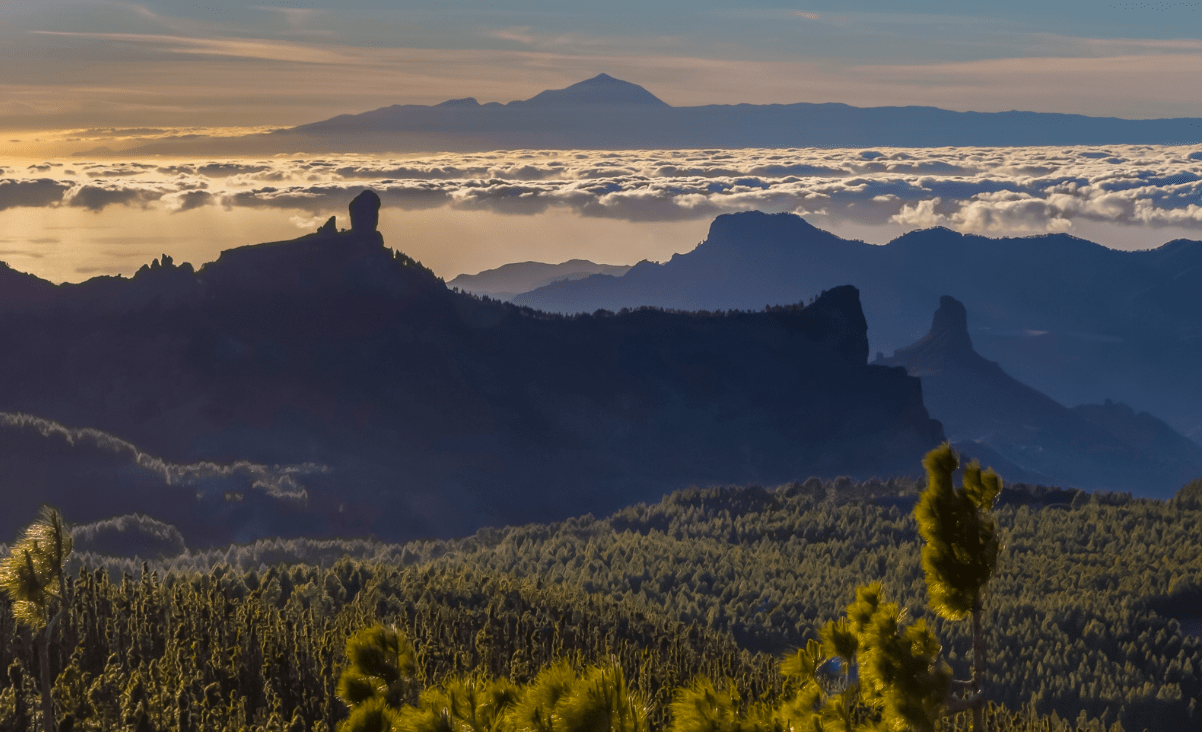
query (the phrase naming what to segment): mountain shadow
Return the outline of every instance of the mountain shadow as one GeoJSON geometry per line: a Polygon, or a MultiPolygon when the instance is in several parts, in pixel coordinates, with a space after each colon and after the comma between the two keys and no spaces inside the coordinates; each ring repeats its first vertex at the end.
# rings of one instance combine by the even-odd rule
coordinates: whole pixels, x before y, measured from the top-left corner
{"type": "Polygon", "coordinates": [[[333,221],[300,239],[234,248],[197,270],[165,256],[128,277],[101,277],[70,286],[26,281],[24,290],[0,289],[0,337],[8,356],[0,362],[0,412],[16,416],[0,434],[0,489],[13,500],[0,534],[14,532],[42,501],[51,500],[78,523],[139,512],[178,527],[190,548],[267,536],[367,535],[393,540],[469,533],[479,526],[538,521],[609,510],[690,484],[777,483],[812,476],[918,473],[922,454],[943,439],[941,427],[925,412],[919,382],[899,369],[868,364],[867,328],[856,287],[835,286],[810,303],[757,312],[685,313],[651,309],[564,317],[456,293],[413,259],[385,247],[374,222],[379,199],[367,191],[351,204],[352,230],[337,231],[333,221]]]}
{"type": "Polygon", "coordinates": [[[1006,374],[1000,366],[975,352],[968,328],[967,310],[957,299],[943,295],[929,331],[921,340],[876,363],[905,367],[908,373],[922,380],[925,403],[961,450],[998,470],[1009,479],[1086,488],[1136,492],[1141,495],[1168,498],[1191,479],[1202,475],[1202,448],[1150,415],[1136,414],[1123,404],[1085,405],[1070,409],[1006,374]],[[1006,462],[990,463],[998,455],[1006,462]]]}
{"type": "Polygon", "coordinates": [[[514,297],[512,302],[550,311],[568,313],[646,305],[687,309],[754,308],[801,301],[835,285],[852,284],[860,290],[872,350],[889,353],[923,336],[941,295],[950,294],[974,312],[974,340],[982,354],[1003,364],[1010,373],[1062,403],[1096,403],[1111,397],[1160,416],[1178,431],[1202,441],[1202,379],[1197,378],[1198,363],[1202,363],[1202,298],[1196,297],[1196,276],[1202,272],[1202,242],[1177,240],[1150,251],[1117,251],[1067,234],[996,239],[961,234],[941,228],[910,232],[882,246],[846,240],[817,228],[794,214],[768,214],[754,211],[718,216],[711,224],[707,238],[693,250],[661,264],[642,262],[620,277],[595,276],[552,284],[514,297]]]}

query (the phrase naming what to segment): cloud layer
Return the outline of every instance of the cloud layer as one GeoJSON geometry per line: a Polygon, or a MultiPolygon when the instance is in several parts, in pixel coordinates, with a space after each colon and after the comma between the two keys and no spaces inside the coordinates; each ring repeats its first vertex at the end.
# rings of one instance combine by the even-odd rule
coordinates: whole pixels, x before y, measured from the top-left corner
{"type": "Polygon", "coordinates": [[[814,220],[927,227],[941,225],[966,232],[999,235],[1070,231],[1078,220],[1155,227],[1169,226],[1202,229],[1202,146],[1116,146],[1055,148],[829,149],[649,151],[525,151],[431,156],[400,159],[339,155],[315,159],[209,160],[165,164],[145,161],[50,163],[7,168],[0,176],[0,210],[15,207],[74,207],[97,212],[113,206],[137,206],[179,212],[209,206],[283,210],[300,229],[311,228],[331,214],[344,214],[348,200],[366,186],[378,191],[385,206],[411,210],[443,207],[526,216],[558,208],[586,216],[641,222],[707,219],[721,213],[753,209],[796,212],[814,220]]]}
{"type": "Polygon", "coordinates": [[[92,428],[71,428],[54,421],[22,413],[0,412],[0,427],[35,430],[46,437],[53,435],[65,440],[68,444],[87,443],[125,457],[138,467],[156,474],[168,485],[192,485],[207,479],[239,476],[249,481],[252,488],[278,499],[306,503],[309,493],[297,478],[304,475],[325,472],[326,467],[308,463],[300,465],[270,466],[244,461],[222,464],[205,461],[191,464],[177,464],[143,452],[132,443],[105,432],[92,428]]]}

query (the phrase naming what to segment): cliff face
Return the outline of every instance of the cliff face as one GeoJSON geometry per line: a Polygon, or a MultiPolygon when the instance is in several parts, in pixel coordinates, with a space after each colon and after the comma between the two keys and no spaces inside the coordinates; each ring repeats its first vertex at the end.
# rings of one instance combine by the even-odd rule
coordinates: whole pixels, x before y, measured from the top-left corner
{"type": "MultiPolygon", "coordinates": [[[[917,473],[922,454],[943,439],[941,429],[925,412],[918,381],[898,369],[867,365],[867,327],[855,287],[837,287],[808,304],[757,312],[702,314],[642,310],[564,318],[458,294],[408,257],[385,248],[378,233],[353,213],[352,231],[338,232],[331,225],[298,240],[233,249],[198,270],[165,257],[133,276],[53,287],[46,302],[0,318],[0,338],[8,347],[0,368],[0,412],[33,414],[61,425],[102,430],[68,439],[59,427],[0,419],[1,490],[29,503],[50,500],[80,522],[141,510],[180,528],[190,546],[267,535],[363,535],[394,539],[467,533],[482,525],[556,519],[589,511],[605,511],[690,484],[780,482],[816,475],[917,473]]],[[[14,521],[30,514],[33,504],[10,511],[14,521]]]]}

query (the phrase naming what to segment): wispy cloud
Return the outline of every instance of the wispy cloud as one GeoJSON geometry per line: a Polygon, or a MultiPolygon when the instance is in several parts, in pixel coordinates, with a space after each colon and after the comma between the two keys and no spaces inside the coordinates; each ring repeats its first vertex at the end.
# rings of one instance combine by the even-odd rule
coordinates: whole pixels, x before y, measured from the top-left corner
{"type": "Polygon", "coordinates": [[[166,485],[191,485],[207,479],[241,476],[249,480],[252,488],[279,499],[304,502],[308,499],[307,489],[298,481],[298,476],[326,472],[326,467],[310,463],[298,465],[270,466],[244,461],[229,463],[217,463],[206,461],[188,464],[174,463],[144,452],[134,444],[103,431],[91,428],[71,428],[54,421],[22,413],[0,412],[0,428],[33,430],[46,437],[52,436],[63,439],[70,445],[85,443],[125,457],[140,468],[158,474],[166,485]]]}
{"type": "Polygon", "coordinates": [[[364,60],[362,55],[318,45],[267,39],[224,37],[199,37],[159,34],[63,31],[31,31],[41,35],[74,37],[116,42],[148,45],[174,53],[220,56],[314,64],[361,64],[364,60]]]}
{"type": "Polygon", "coordinates": [[[537,39],[528,25],[523,27],[499,28],[486,30],[484,34],[487,37],[500,40],[515,42],[528,45],[533,45],[537,39]]]}

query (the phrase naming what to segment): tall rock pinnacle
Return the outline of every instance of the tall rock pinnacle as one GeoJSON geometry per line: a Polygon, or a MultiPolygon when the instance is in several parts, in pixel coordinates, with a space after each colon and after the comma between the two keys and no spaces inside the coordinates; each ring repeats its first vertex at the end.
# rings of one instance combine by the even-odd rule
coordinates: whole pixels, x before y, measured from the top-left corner
{"type": "Polygon", "coordinates": [[[940,305],[934,315],[930,332],[909,346],[897,350],[892,358],[884,360],[888,365],[904,365],[912,376],[924,376],[941,371],[950,365],[981,367],[990,363],[974,351],[967,325],[967,314],[965,306],[953,297],[945,295],[940,298],[940,305]]]}
{"type": "Polygon", "coordinates": [[[366,189],[354,198],[349,205],[349,210],[351,221],[351,231],[356,234],[369,234],[377,230],[379,213],[381,202],[379,196],[370,189],[366,189]]]}
{"type": "Polygon", "coordinates": [[[948,355],[959,355],[973,352],[973,347],[967,326],[967,313],[964,305],[951,296],[943,295],[940,299],[940,305],[934,315],[929,337],[941,346],[948,355]]]}

